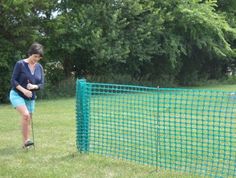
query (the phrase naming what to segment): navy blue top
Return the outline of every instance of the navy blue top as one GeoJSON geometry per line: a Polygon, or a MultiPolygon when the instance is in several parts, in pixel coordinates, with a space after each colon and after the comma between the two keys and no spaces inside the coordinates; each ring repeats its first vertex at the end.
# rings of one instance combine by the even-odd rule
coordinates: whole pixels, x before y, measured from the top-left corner
{"type": "Polygon", "coordinates": [[[19,95],[23,97],[25,99],[35,99],[35,90],[33,91],[32,92],[32,98],[29,98],[24,95],[21,91],[17,90],[16,86],[20,85],[24,88],[26,88],[28,83],[38,85],[38,89],[37,90],[42,89],[44,85],[44,75],[43,68],[40,63],[36,63],[34,73],[31,73],[28,63],[23,60],[20,60],[15,64],[11,80],[11,85],[14,90],[19,93],[19,95]]]}

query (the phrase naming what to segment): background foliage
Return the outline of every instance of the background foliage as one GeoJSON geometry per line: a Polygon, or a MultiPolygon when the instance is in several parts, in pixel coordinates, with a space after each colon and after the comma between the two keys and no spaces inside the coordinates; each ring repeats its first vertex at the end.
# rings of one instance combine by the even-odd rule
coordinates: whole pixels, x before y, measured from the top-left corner
{"type": "MultiPolygon", "coordinates": [[[[55,89],[59,88],[68,80],[72,87],[74,78],[83,76],[93,81],[106,81],[120,83],[132,83],[167,86],[180,85],[195,85],[203,81],[224,79],[228,68],[234,69],[236,65],[236,2],[232,0],[225,1],[221,0],[190,0],[184,1],[164,0],[113,0],[109,1],[101,0],[23,0],[3,0],[0,5],[0,102],[6,102],[10,86],[10,79],[13,66],[17,60],[26,57],[25,53],[32,42],[37,41],[44,45],[46,54],[42,62],[46,70],[47,87],[45,92],[49,96],[55,95],[55,89]]],[[[235,79],[230,78],[230,82],[235,82],[235,79]]]]}

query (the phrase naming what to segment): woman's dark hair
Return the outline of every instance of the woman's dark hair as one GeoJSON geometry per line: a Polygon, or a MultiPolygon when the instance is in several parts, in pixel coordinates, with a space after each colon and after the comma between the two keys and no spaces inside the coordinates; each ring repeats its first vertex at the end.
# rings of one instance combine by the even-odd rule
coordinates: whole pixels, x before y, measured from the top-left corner
{"type": "Polygon", "coordinates": [[[28,51],[28,56],[30,56],[34,54],[39,54],[42,58],[44,53],[43,50],[43,46],[40,44],[36,42],[34,43],[30,46],[30,47],[28,51]]]}

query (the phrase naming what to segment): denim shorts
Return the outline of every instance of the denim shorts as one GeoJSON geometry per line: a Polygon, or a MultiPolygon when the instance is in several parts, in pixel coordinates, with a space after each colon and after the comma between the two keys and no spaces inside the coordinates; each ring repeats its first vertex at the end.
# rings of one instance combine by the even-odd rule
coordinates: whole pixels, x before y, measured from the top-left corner
{"type": "Polygon", "coordinates": [[[35,109],[35,100],[29,100],[25,99],[19,95],[16,91],[12,90],[10,92],[10,100],[13,107],[15,108],[19,106],[25,105],[27,108],[29,112],[29,113],[33,113],[35,109]]]}

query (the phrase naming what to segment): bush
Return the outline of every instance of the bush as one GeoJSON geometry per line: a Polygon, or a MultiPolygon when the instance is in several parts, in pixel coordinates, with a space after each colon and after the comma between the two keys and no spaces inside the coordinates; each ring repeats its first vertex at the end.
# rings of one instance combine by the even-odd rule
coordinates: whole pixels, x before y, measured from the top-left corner
{"type": "Polygon", "coordinates": [[[63,65],[58,61],[54,61],[56,62],[50,62],[45,65],[45,84],[44,89],[38,92],[37,95],[39,99],[53,99],[63,97],[70,97],[75,95],[75,80],[73,76],[67,78],[65,77],[63,65]]]}
{"type": "Polygon", "coordinates": [[[37,98],[40,99],[53,99],[60,98],[71,97],[75,96],[76,91],[75,84],[76,82],[74,78],[70,78],[63,80],[59,82],[55,85],[51,84],[53,83],[47,83],[46,81],[44,89],[39,91],[37,94],[37,98]]]}
{"type": "Polygon", "coordinates": [[[139,80],[133,78],[129,75],[125,74],[110,74],[108,75],[100,75],[98,76],[94,75],[88,76],[86,77],[87,81],[92,82],[112,83],[120,84],[137,85],[153,87],[158,87],[156,86],[163,87],[172,87],[176,86],[174,79],[167,75],[163,75],[160,79],[156,80],[151,80],[147,79],[149,78],[148,76],[140,78],[139,80]]]}
{"type": "Polygon", "coordinates": [[[57,85],[60,81],[65,79],[63,64],[62,66],[61,62],[57,61],[55,62],[50,62],[45,65],[45,78],[46,82],[53,85],[57,85]]]}

